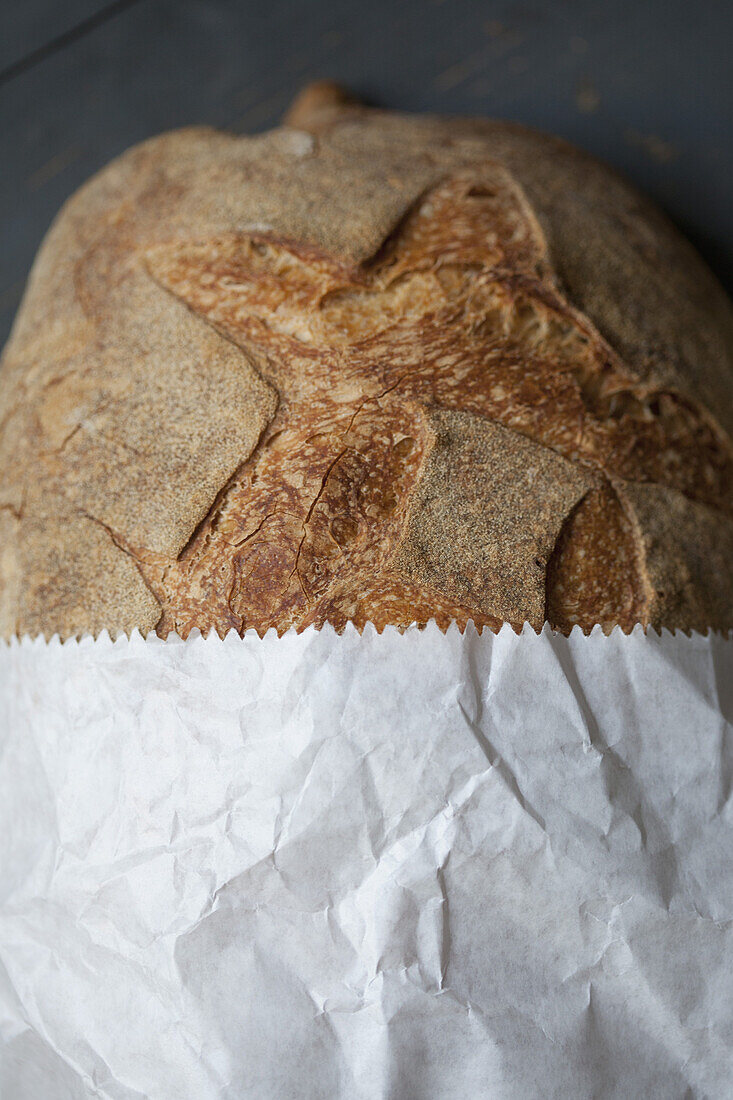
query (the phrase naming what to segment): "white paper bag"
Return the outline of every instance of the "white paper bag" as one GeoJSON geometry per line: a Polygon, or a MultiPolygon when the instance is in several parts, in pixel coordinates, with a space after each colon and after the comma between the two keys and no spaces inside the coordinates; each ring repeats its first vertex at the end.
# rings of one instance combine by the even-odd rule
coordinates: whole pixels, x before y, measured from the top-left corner
{"type": "Polygon", "coordinates": [[[401,635],[394,629],[235,637],[14,642],[0,648],[0,1093],[7,1100],[289,1098],[730,1097],[733,1083],[733,641],[715,635],[575,634],[440,631],[434,626],[401,635]]]}

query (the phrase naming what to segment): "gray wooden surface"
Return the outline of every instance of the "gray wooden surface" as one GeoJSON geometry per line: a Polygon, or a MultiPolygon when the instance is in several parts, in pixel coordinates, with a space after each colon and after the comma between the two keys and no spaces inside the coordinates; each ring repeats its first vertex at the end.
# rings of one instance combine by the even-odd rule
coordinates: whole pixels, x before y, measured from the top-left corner
{"type": "Polygon", "coordinates": [[[733,81],[730,58],[733,41],[733,6],[726,0],[554,0],[419,0],[66,0],[2,0],[0,16],[0,343],[5,339],[36,248],[60,204],[89,175],[129,145],[164,129],[202,121],[246,133],[273,126],[302,83],[323,76],[339,79],[370,100],[398,108],[508,117],[559,133],[608,160],[659,201],[690,236],[729,288],[733,290],[733,81]]]}

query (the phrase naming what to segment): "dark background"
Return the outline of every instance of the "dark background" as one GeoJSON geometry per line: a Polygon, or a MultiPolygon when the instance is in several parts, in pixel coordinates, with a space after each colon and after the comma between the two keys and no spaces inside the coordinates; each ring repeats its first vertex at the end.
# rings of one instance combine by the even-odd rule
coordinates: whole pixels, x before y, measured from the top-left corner
{"type": "Polygon", "coordinates": [[[561,134],[614,164],[656,199],[686,231],[729,289],[733,289],[733,76],[733,4],[728,0],[534,0],[346,0],[9,0],[0,0],[0,339],[4,343],[37,245],[63,200],[94,171],[131,144],[166,128],[204,122],[246,133],[272,127],[303,82],[325,76],[339,79],[370,101],[397,108],[507,117],[561,134]]]}

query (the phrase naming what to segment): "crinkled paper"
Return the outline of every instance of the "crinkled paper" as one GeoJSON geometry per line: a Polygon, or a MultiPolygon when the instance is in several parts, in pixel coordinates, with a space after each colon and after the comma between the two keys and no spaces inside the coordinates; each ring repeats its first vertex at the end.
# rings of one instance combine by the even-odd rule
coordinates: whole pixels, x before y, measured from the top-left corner
{"type": "Polygon", "coordinates": [[[7,1100],[322,1098],[730,1097],[733,1086],[733,642],[716,635],[582,634],[441,632],[434,625],[423,631],[375,630],[218,638],[18,641],[0,647],[0,1093],[7,1100]]]}

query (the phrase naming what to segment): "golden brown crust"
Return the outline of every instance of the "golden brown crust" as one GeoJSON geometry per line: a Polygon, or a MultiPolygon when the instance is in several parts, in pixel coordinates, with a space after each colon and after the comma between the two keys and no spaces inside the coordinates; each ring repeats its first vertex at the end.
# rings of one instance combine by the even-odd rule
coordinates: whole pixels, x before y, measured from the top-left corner
{"type": "Polygon", "coordinates": [[[733,422],[733,327],[730,304],[693,252],[657,214],[606,170],[559,142],[505,124],[404,118],[352,106],[331,90],[302,101],[295,117],[313,133],[285,129],[247,140],[201,130],[163,136],[124,155],[71,200],[45,241],[3,361],[0,400],[0,633],[93,630],[302,627],[308,624],[450,622],[580,625],[733,626],[733,580],[720,552],[733,526],[733,453],[725,431],[733,422]]]}
{"type": "Polygon", "coordinates": [[[634,524],[617,492],[607,483],[602,483],[589,491],[569,514],[557,539],[546,573],[546,615],[556,628],[567,633],[576,625],[600,624],[606,631],[617,625],[627,632],[637,623],[649,621],[649,606],[653,597],[644,568],[644,556],[634,524]]]}
{"type": "Polygon", "coordinates": [[[296,129],[309,130],[316,119],[323,114],[333,116],[334,112],[340,113],[347,109],[358,106],[358,101],[344,88],[331,80],[319,80],[304,87],[290,106],[283,120],[283,125],[296,129]]]}

